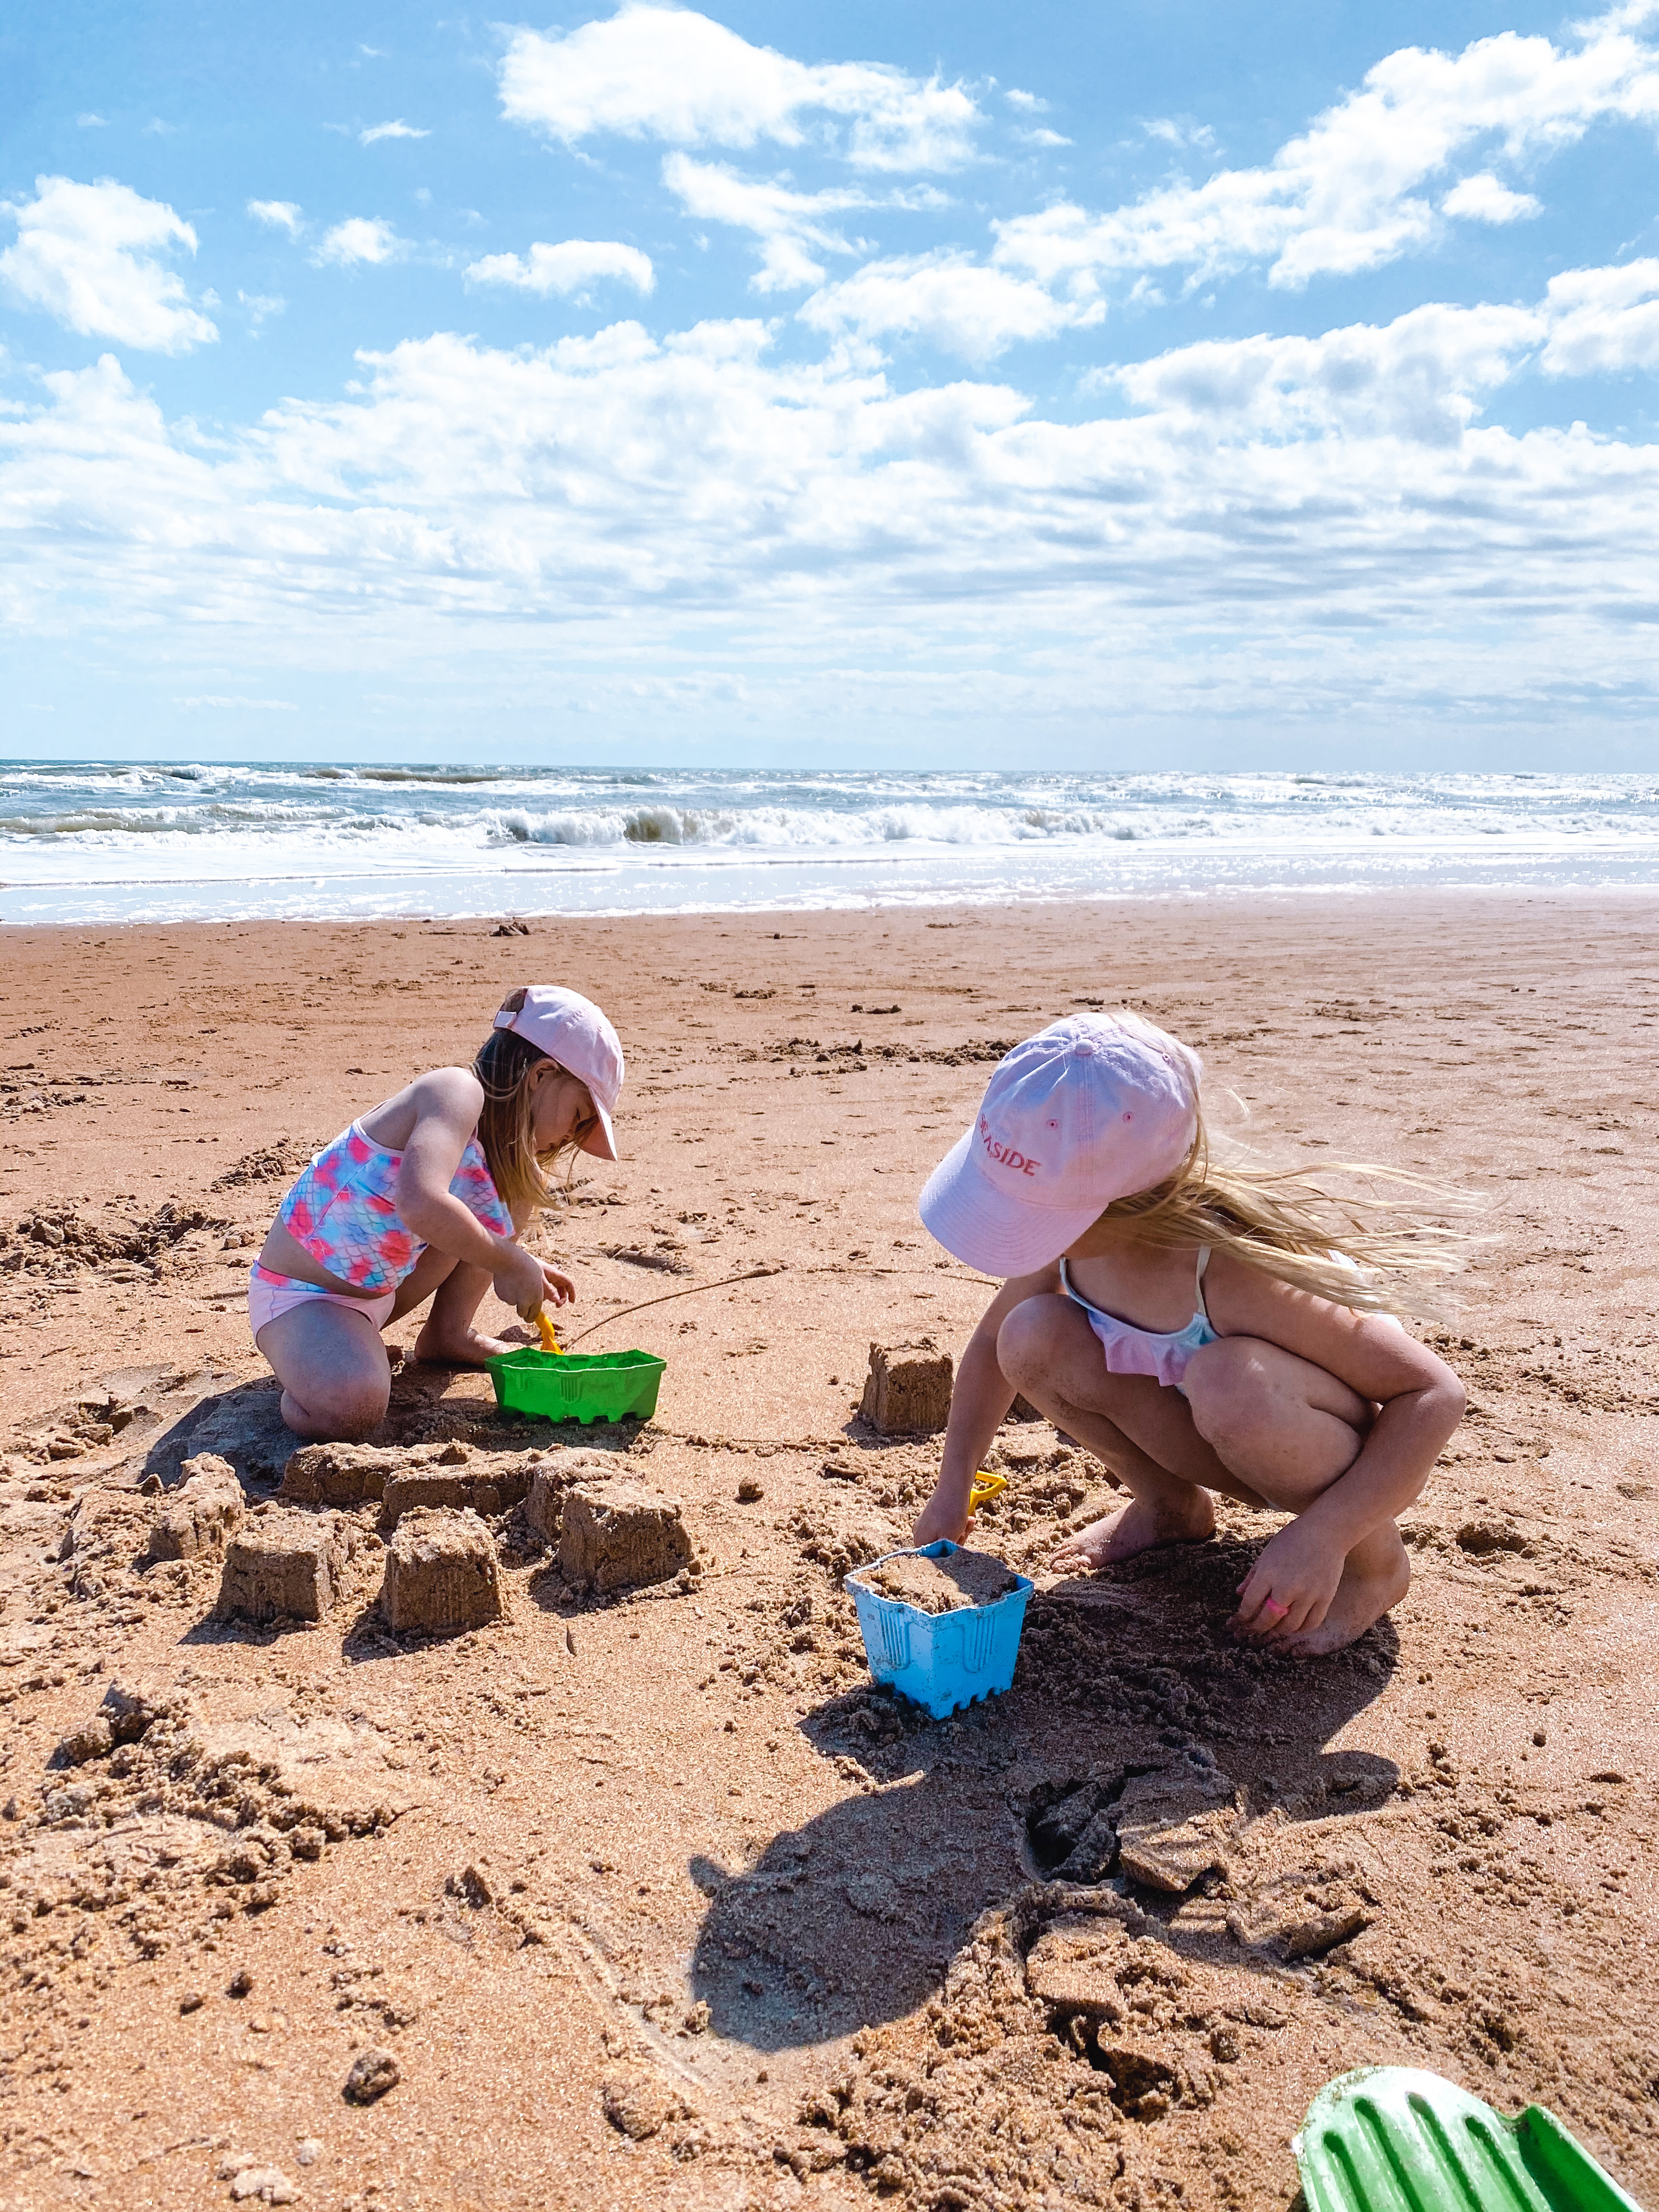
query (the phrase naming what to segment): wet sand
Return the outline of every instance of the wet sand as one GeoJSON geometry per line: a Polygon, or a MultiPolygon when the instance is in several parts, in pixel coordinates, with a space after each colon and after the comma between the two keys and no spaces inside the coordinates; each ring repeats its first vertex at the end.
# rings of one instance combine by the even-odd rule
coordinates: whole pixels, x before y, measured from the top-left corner
{"type": "Polygon", "coordinates": [[[1432,2066],[1506,2109],[1548,2103],[1639,2199],[1659,2200],[1651,2007],[1659,1487],[1653,1079],[1658,904],[1649,898],[1428,896],[558,924],[252,925],[4,933],[0,995],[0,2206],[218,2206],[270,2167],[310,2206],[640,2206],[1162,2204],[1287,2205],[1297,2187],[1288,2141],[1322,2081],[1368,2060],[1432,2066]],[[1348,1655],[1303,1667],[1231,1646],[1231,1590],[1274,1519],[1224,1507],[1217,1542],[1080,1580],[1045,1571],[1056,1541],[1103,1504],[1100,1471],[1042,1425],[1008,1426],[995,1454],[1009,1480],[973,1538],[1037,1580],[1014,1691],[943,1724],[871,1693],[842,1573],[905,1541],[938,1443],[876,1439],[854,1417],[870,1340],[961,1343],[988,1292],[926,1239],[913,1200],[1005,1046],[1076,1005],[1130,1001],[1196,1044],[1262,1138],[1326,1158],[1377,1158],[1492,1192],[1499,1230],[1445,1343],[1472,1407],[1407,1527],[1416,1582],[1399,1612],[1348,1655]],[[422,1066],[470,1056],[505,991],[531,979],[574,981],[614,1013],[630,1057],[617,1168],[589,1168],[545,1237],[578,1277],[583,1349],[643,1347],[669,1360],[655,1423],[554,1436],[497,1418],[486,1377],[404,1368],[384,1441],[461,1443],[476,1467],[550,1441],[599,1446],[683,1505],[702,1573],[618,1602],[569,1589],[515,1510],[495,1516],[507,1618],[455,1640],[392,1640],[374,1614],[383,1530],[368,1506],[324,1621],[270,1630],[216,1622],[216,1559],[140,1564],[185,1456],[219,1449],[255,1502],[271,1497],[286,1452],[240,1304],[245,1269],[295,1160],[422,1066]],[[1158,1866],[1149,1803],[1214,1861],[1183,1893],[1121,1870],[1158,1866]],[[376,2103],[342,2097],[353,2060],[384,2047],[402,2078],[376,2103]],[[129,1741],[58,1752],[119,1685],[129,1741]]]}

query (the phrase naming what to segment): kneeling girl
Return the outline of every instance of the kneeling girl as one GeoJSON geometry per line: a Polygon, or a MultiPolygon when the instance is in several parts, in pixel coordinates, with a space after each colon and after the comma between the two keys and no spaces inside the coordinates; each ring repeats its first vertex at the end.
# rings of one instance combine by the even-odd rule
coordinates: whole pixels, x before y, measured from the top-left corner
{"type": "Polygon", "coordinates": [[[528,1252],[518,1239],[553,1193],[549,1177],[562,1153],[574,1150],[615,1160],[612,1117],[625,1070],[617,1033],[599,1007],[574,991],[535,986],[510,994],[471,1067],[444,1066],[421,1076],[352,1124],[318,1154],[286,1196],[250,1277],[249,1310],[255,1342],[284,1387],[280,1407],[286,1425],[303,1437],[338,1440],[363,1437],[379,1424],[389,1401],[391,1368],[380,1332],[430,1297],[433,1306],[415,1345],[416,1358],[451,1364],[475,1364],[511,1346],[475,1328],[476,1310],[490,1286],[505,1305],[529,1312],[574,1297],[571,1279],[528,1252]]]}

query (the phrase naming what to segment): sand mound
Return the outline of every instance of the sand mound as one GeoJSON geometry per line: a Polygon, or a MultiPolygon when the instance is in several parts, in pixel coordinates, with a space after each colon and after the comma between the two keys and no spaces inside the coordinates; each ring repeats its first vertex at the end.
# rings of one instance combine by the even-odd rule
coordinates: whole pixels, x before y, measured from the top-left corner
{"type": "Polygon", "coordinates": [[[1001,1559],[977,1551],[961,1549],[948,1556],[933,1559],[914,1553],[902,1554],[867,1571],[857,1578],[867,1588],[933,1615],[990,1604],[1018,1587],[1018,1578],[1001,1559]]]}

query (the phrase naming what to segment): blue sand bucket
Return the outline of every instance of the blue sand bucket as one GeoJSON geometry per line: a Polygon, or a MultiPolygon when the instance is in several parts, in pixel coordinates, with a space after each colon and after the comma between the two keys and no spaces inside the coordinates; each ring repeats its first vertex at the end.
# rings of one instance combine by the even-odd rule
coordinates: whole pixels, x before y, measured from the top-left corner
{"type": "Polygon", "coordinates": [[[927,1547],[896,1551],[844,1577],[844,1585],[854,1599],[872,1676],[940,1719],[981,1698],[1005,1692],[1012,1685],[1026,1608],[1035,1584],[1018,1576],[1016,1588],[988,1606],[961,1607],[937,1616],[865,1587],[858,1577],[892,1559],[908,1556],[946,1559],[961,1547],[943,1539],[927,1547]]]}

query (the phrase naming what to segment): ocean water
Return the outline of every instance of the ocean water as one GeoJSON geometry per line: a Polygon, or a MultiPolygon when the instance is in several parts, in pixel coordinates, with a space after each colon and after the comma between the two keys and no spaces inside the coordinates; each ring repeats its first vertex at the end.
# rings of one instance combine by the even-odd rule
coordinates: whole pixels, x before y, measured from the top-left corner
{"type": "Polygon", "coordinates": [[[779,910],[1391,888],[1608,889],[1659,885],[1659,776],[1534,775],[811,773],[356,765],[74,763],[0,763],[0,922],[87,924],[216,918],[779,910]]]}

